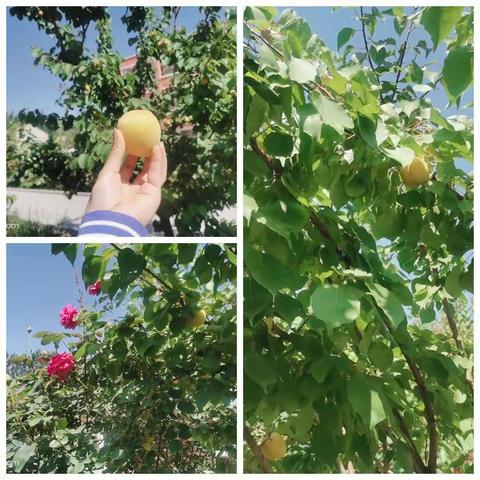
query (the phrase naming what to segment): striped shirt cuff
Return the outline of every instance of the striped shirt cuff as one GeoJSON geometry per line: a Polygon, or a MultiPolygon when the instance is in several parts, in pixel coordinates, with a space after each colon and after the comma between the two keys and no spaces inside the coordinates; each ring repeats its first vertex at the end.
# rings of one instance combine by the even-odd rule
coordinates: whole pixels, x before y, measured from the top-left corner
{"type": "Polygon", "coordinates": [[[87,236],[98,235],[118,237],[136,237],[149,236],[147,229],[133,217],[122,213],[102,210],[98,210],[85,214],[79,229],[78,236],[87,236]]]}

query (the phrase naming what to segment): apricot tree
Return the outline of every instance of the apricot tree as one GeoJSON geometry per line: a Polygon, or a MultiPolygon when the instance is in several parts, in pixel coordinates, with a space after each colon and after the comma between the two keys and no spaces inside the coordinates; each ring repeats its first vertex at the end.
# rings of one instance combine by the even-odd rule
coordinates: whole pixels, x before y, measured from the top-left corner
{"type": "MultiPolygon", "coordinates": [[[[19,116],[21,120],[54,131],[60,130],[73,134],[67,161],[63,158],[55,163],[56,173],[52,178],[61,178],[61,185],[68,194],[76,193],[78,186],[89,191],[111,147],[112,129],[124,112],[134,109],[149,109],[161,121],[162,133],[169,159],[169,173],[159,212],[160,221],[155,227],[166,235],[173,235],[173,219],[180,235],[199,235],[202,228],[205,235],[230,235],[234,230],[231,224],[220,219],[217,212],[236,203],[236,22],[235,9],[222,10],[218,7],[200,7],[201,17],[191,33],[177,23],[181,7],[127,7],[121,21],[128,37],[128,43],[136,49],[137,61],[134,71],[121,73],[122,56],[115,50],[109,8],[102,7],[11,7],[9,13],[22,21],[29,20],[53,40],[51,49],[32,48],[34,63],[48,70],[63,82],[57,104],[65,111],[62,115],[23,110],[19,116]],[[163,74],[168,74],[169,88],[159,88],[155,61],[161,62],[163,74]],[[96,49],[87,48],[95,37],[96,49]],[[190,135],[182,133],[187,125],[190,135]]],[[[22,172],[21,156],[17,155],[8,165],[9,177],[16,180],[10,186],[22,186],[22,175],[18,179],[10,170],[18,167],[22,172]]],[[[45,162],[41,156],[33,163],[51,171],[53,162],[45,162]]],[[[57,142],[50,146],[56,158],[59,149],[57,142]]],[[[37,167],[29,165],[39,177],[43,178],[37,167]]]]}
{"type": "Polygon", "coordinates": [[[244,321],[245,361],[244,365],[245,459],[247,472],[327,473],[352,472],[472,472],[473,416],[471,309],[473,286],[473,175],[469,172],[473,158],[473,123],[464,97],[473,82],[473,10],[464,7],[370,8],[351,9],[356,25],[339,28],[336,49],[330,48],[295,11],[253,7],[245,9],[244,82],[244,218],[244,321]],[[286,442],[286,453],[270,455],[271,433],[286,442]],[[442,94],[447,99],[445,108],[438,104],[442,94]]]}

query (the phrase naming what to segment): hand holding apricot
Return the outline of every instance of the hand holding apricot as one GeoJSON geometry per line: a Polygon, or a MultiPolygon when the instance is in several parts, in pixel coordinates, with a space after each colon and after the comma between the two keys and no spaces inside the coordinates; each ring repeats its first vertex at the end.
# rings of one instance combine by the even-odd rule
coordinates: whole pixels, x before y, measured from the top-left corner
{"type": "Polygon", "coordinates": [[[151,153],[145,160],[141,172],[133,179],[133,174],[139,157],[131,155],[126,156],[126,143],[120,130],[115,128],[113,136],[113,143],[111,152],[96,181],[86,208],[86,213],[103,210],[122,213],[131,216],[143,225],[147,225],[152,219],[160,204],[161,198],[161,188],[166,179],[167,171],[167,159],[165,150],[162,143],[153,146],[151,153]]]}

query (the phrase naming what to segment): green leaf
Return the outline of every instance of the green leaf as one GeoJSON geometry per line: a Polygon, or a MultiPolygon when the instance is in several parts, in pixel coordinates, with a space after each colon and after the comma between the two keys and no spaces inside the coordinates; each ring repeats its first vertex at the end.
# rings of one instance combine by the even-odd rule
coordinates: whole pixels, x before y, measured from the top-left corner
{"type": "Polygon", "coordinates": [[[195,243],[182,243],[178,245],[178,262],[181,264],[187,264],[193,261],[198,245],[195,243]]]}
{"type": "Polygon", "coordinates": [[[243,214],[247,221],[247,222],[250,221],[251,216],[258,210],[258,206],[254,198],[248,195],[244,194],[243,197],[243,214]]]}
{"type": "Polygon", "coordinates": [[[302,316],[304,315],[304,311],[301,303],[297,300],[291,296],[279,293],[275,298],[274,307],[276,311],[278,316],[284,321],[290,324],[294,321],[296,317],[302,316]]]}
{"type": "Polygon", "coordinates": [[[370,286],[370,291],[376,302],[396,328],[407,319],[402,305],[394,293],[377,283],[370,286]]]}
{"type": "Polygon", "coordinates": [[[463,7],[428,7],[423,11],[420,23],[421,23],[430,35],[435,50],[440,43],[448,36],[462,15],[463,7]]]}
{"type": "Polygon", "coordinates": [[[74,243],[75,244],[51,244],[51,251],[53,255],[57,255],[63,252],[69,261],[73,266],[75,262],[77,254],[77,250],[78,244],[74,243]]]}
{"type": "Polygon", "coordinates": [[[28,420],[28,425],[31,427],[33,427],[42,422],[44,417],[42,415],[38,414],[28,420]]]}
{"type": "Polygon", "coordinates": [[[330,362],[324,358],[316,359],[312,364],[310,368],[310,372],[315,380],[319,383],[323,383],[331,367],[330,362]]]}
{"type": "Polygon", "coordinates": [[[252,353],[247,353],[244,360],[245,368],[245,373],[249,376],[251,380],[259,384],[264,388],[269,385],[275,383],[277,380],[276,364],[274,360],[267,355],[252,353]]]}
{"type": "Polygon", "coordinates": [[[245,253],[245,260],[247,268],[256,281],[267,289],[274,295],[280,290],[286,288],[294,291],[300,288],[304,283],[304,279],[298,274],[268,254],[251,249],[247,249],[245,253]]]}
{"type": "Polygon", "coordinates": [[[352,119],[342,105],[336,102],[331,101],[326,97],[315,91],[311,96],[314,105],[320,115],[323,122],[324,123],[332,126],[338,133],[343,134],[345,129],[353,129],[354,124],[352,119]]]}
{"type": "Polygon", "coordinates": [[[287,237],[291,233],[299,232],[308,220],[309,218],[309,213],[307,209],[295,202],[280,200],[280,201],[263,206],[256,212],[256,220],[260,223],[265,225],[272,230],[281,235],[287,237]]]}
{"type": "Polygon", "coordinates": [[[349,27],[346,27],[341,30],[340,31],[337,36],[337,50],[340,50],[342,46],[349,42],[354,35],[355,34],[355,30],[354,29],[349,27]]]}
{"type": "Polygon", "coordinates": [[[252,318],[265,309],[268,305],[272,303],[272,295],[268,290],[260,285],[251,278],[247,276],[244,280],[244,314],[250,319],[252,318]]]}
{"type": "Polygon", "coordinates": [[[55,426],[56,430],[65,430],[68,426],[68,422],[66,418],[64,417],[60,417],[62,418],[58,418],[55,422],[55,426]]]}
{"type": "Polygon", "coordinates": [[[371,399],[370,390],[362,375],[354,375],[347,383],[347,398],[353,410],[359,414],[363,421],[369,423],[371,407],[371,399]]]}
{"type": "Polygon", "coordinates": [[[311,305],[315,316],[323,321],[327,327],[329,331],[344,324],[350,323],[357,319],[360,313],[360,299],[363,293],[352,287],[335,285],[325,285],[317,287],[311,298],[311,305]]]}
{"type": "Polygon", "coordinates": [[[309,61],[293,57],[288,66],[289,72],[289,76],[291,80],[302,84],[314,81],[317,75],[317,69],[316,65],[309,61]]]}
{"type": "Polygon", "coordinates": [[[382,370],[387,370],[391,365],[393,361],[393,353],[391,349],[386,345],[382,342],[377,341],[371,345],[368,351],[368,354],[373,364],[378,368],[382,370]]]}
{"type": "Polygon", "coordinates": [[[371,390],[371,400],[370,423],[370,428],[374,427],[379,423],[386,419],[386,416],[384,408],[383,403],[377,391],[371,390]]]}
{"type": "Polygon", "coordinates": [[[387,156],[395,160],[399,163],[404,167],[409,165],[415,157],[415,153],[412,149],[405,147],[398,147],[394,149],[383,149],[387,156]]]}
{"type": "Polygon", "coordinates": [[[14,469],[16,473],[20,473],[22,471],[26,464],[34,454],[36,450],[37,444],[33,443],[29,444],[23,443],[20,447],[15,453],[13,457],[14,469]]]}
{"type": "Polygon", "coordinates": [[[442,81],[450,97],[455,100],[466,91],[473,81],[473,49],[469,46],[460,46],[451,50],[445,60],[442,73],[442,81]]]}
{"type": "Polygon", "coordinates": [[[365,142],[370,147],[375,150],[378,148],[376,137],[376,123],[369,118],[362,115],[360,115],[357,120],[357,126],[359,133],[361,137],[365,142]]]}
{"type": "Polygon", "coordinates": [[[273,132],[266,136],[263,143],[266,150],[268,154],[275,156],[289,156],[293,149],[293,140],[291,136],[283,133],[273,132]]]}
{"type": "Polygon", "coordinates": [[[268,109],[268,104],[258,94],[254,94],[252,98],[249,105],[248,113],[246,117],[245,134],[245,139],[250,139],[253,135],[260,127],[262,125],[268,109]]]}
{"type": "Polygon", "coordinates": [[[146,265],[145,259],[142,255],[135,252],[130,248],[123,248],[118,254],[117,258],[120,271],[121,275],[128,275],[132,273],[138,274],[142,272],[146,265]]]}
{"type": "Polygon", "coordinates": [[[102,277],[106,267],[103,260],[103,257],[99,255],[92,255],[85,258],[82,267],[82,276],[84,283],[86,287],[94,283],[102,277]]]}
{"type": "Polygon", "coordinates": [[[374,428],[377,424],[386,419],[386,415],[384,410],[383,403],[377,391],[371,390],[364,376],[359,374],[352,377],[347,384],[347,398],[354,411],[356,411],[364,423],[368,425],[370,429],[374,428]]]}
{"type": "Polygon", "coordinates": [[[84,342],[76,352],[74,356],[75,360],[79,360],[85,356],[87,354],[90,343],[86,342],[85,344],[84,342]]]}

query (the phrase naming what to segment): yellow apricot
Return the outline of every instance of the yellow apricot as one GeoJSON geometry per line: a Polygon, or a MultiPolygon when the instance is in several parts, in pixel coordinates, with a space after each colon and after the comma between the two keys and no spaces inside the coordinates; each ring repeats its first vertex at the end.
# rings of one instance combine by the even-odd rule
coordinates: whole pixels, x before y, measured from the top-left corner
{"type": "Polygon", "coordinates": [[[402,178],[405,185],[409,187],[417,187],[428,182],[430,177],[429,167],[426,161],[421,157],[415,157],[413,161],[407,166],[401,169],[400,173],[402,178]]]}
{"type": "Polygon", "coordinates": [[[188,325],[193,328],[196,328],[201,326],[205,324],[206,318],[206,313],[203,309],[199,311],[195,312],[193,316],[189,319],[188,325]]]}
{"type": "Polygon", "coordinates": [[[131,110],[120,117],[118,124],[118,128],[122,133],[125,139],[127,154],[140,157],[148,157],[151,153],[153,147],[160,142],[161,134],[161,127],[155,115],[149,111],[145,110],[131,110]]]}
{"type": "Polygon", "coordinates": [[[286,442],[283,436],[277,432],[272,432],[262,445],[261,449],[263,456],[269,460],[277,460],[283,457],[286,453],[287,445],[286,447],[286,442]]]}

